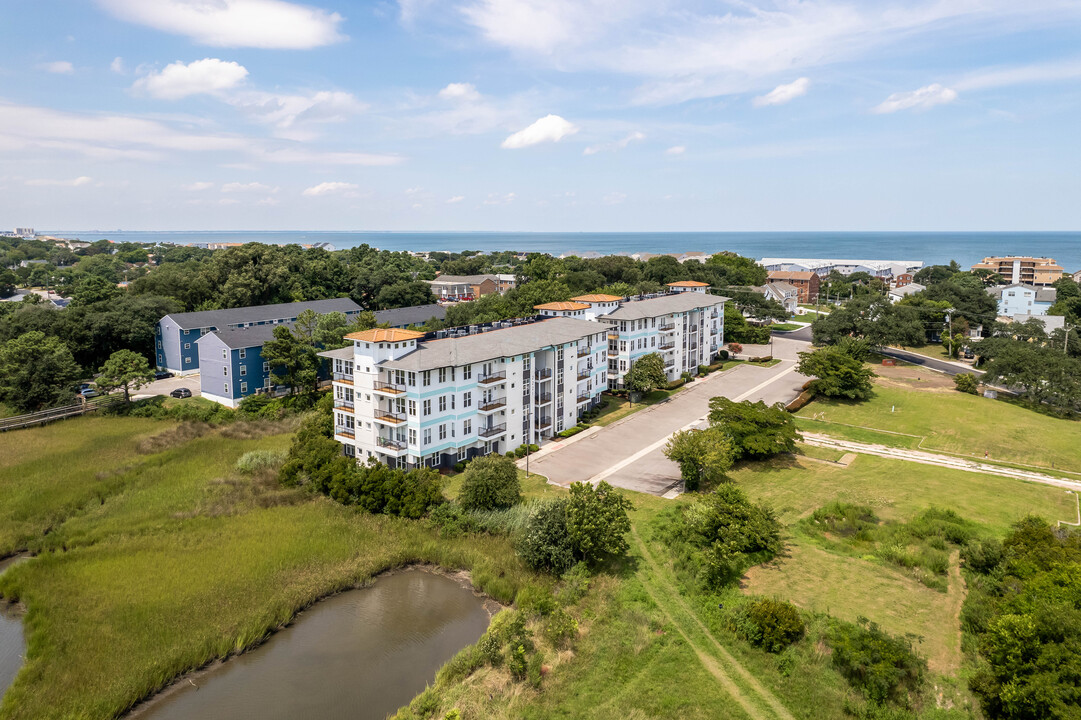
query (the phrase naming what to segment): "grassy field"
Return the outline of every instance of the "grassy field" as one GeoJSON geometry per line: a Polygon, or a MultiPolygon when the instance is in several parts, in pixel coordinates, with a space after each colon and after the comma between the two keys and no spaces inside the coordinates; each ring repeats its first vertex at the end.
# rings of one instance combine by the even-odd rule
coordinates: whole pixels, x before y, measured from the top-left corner
{"type": "Polygon", "coordinates": [[[851,437],[851,430],[831,423],[861,427],[919,436],[923,440],[875,433],[873,442],[967,455],[982,458],[986,451],[993,460],[1081,471],[1081,422],[1051,417],[1008,403],[949,390],[930,392],[883,384],[878,382],[873,399],[859,403],[817,399],[798,412],[802,429],[851,437]]]}
{"type": "Polygon", "coordinates": [[[361,514],[330,501],[279,488],[275,480],[236,475],[232,464],[247,450],[285,447],[290,438],[271,427],[234,425],[193,435],[165,423],[112,418],[85,418],[2,436],[5,484],[16,469],[37,493],[0,492],[0,517],[18,520],[18,531],[6,535],[7,549],[31,547],[41,554],[9,570],[0,580],[0,594],[26,605],[27,662],[0,705],[0,718],[115,717],[183,672],[252,645],[316,599],[358,583],[384,569],[418,560],[472,571],[476,585],[507,602],[532,575],[523,569],[506,538],[480,536],[442,540],[424,523],[361,514]],[[51,460],[50,446],[61,453],[58,463],[51,460]]]}

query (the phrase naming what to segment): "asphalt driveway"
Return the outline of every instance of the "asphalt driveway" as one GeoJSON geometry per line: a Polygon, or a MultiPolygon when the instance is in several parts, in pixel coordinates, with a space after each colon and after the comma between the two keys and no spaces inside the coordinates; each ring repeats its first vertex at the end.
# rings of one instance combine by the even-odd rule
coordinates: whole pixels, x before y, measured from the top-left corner
{"type": "Polygon", "coordinates": [[[133,399],[139,399],[161,395],[168,396],[171,391],[178,388],[186,388],[191,391],[194,398],[200,396],[200,375],[197,373],[180,377],[178,376],[154,381],[143,387],[133,394],[133,399]]]}

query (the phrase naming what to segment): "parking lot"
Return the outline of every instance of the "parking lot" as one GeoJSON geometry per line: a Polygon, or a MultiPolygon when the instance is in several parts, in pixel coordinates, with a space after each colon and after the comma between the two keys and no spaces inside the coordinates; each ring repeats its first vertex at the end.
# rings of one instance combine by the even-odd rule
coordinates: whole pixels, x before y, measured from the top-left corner
{"type": "Polygon", "coordinates": [[[133,399],[138,399],[150,397],[157,395],[168,395],[171,391],[182,387],[191,390],[193,398],[200,396],[200,377],[198,373],[179,377],[180,376],[155,381],[141,388],[133,395],[133,399]]]}

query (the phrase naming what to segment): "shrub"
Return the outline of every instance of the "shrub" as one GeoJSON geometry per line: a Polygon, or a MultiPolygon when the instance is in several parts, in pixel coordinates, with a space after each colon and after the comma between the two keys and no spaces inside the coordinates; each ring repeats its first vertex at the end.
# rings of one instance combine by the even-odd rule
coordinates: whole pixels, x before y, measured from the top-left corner
{"type": "Polygon", "coordinates": [[[499,636],[488,631],[478,642],[478,646],[480,653],[486,662],[493,666],[499,666],[502,662],[503,658],[502,653],[502,644],[499,636]]]}
{"type": "Polygon", "coordinates": [[[624,554],[628,548],[625,535],[630,531],[630,523],[627,511],[633,507],[628,499],[616,491],[604,480],[595,487],[588,483],[576,482],[571,485],[569,502],[566,509],[566,527],[575,556],[588,564],[594,564],[608,556],[624,554]]]}
{"type": "Polygon", "coordinates": [[[717,358],[722,361],[726,361],[730,358],[729,351],[725,349],[721,349],[716,354],[717,358]]]}
{"type": "Polygon", "coordinates": [[[557,435],[562,438],[568,438],[573,436],[587,429],[587,426],[579,424],[566,430],[559,432],[557,435]]]}
{"type": "Polygon", "coordinates": [[[579,622],[562,608],[558,608],[547,618],[544,628],[545,637],[550,644],[557,649],[561,649],[567,646],[571,640],[577,636],[579,622]]]}
{"type": "Polygon", "coordinates": [[[698,375],[702,376],[706,376],[710,371],[710,367],[707,365],[699,365],[697,369],[698,375]]]}
{"type": "Polygon", "coordinates": [[[978,394],[978,381],[974,374],[970,373],[963,373],[958,375],[954,376],[955,388],[957,391],[969,394],[978,394]]]}
{"type": "Polygon", "coordinates": [[[266,469],[275,469],[281,466],[287,456],[286,451],[257,450],[246,452],[237,460],[235,467],[238,471],[249,474],[266,469]]]}
{"type": "Polygon", "coordinates": [[[505,456],[507,458],[514,459],[516,456],[514,452],[515,451],[506,451],[505,456]]]}
{"type": "Polygon", "coordinates": [[[873,539],[872,534],[878,523],[878,519],[871,507],[839,502],[833,502],[814,511],[810,519],[812,523],[831,533],[845,537],[853,537],[858,540],[869,541],[873,539]]]}
{"type": "Polygon", "coordinates": [[[557,599],[564,605],[573,605],[580,601],[587,593],[590,583],[590,575],[588,566],[583,563],[578,563],[562,575],[562,583],[556,592],[557,599]]]}
{"type": "Polygon", "coordinates": [[[267,394],[257,394],[248,396],[242,399],[237,409],[237,414],[241,417],[247,419],[280,417],[284,412],[284,407],[282,401],[267,394]]]}
{"type": "Polygon", "coordinates": [[[880,704],[892,699],[898,699],[904,690],[916,690],[922,682],[927,663],[914,654],[909,639],[895,638],[882,631],[876,624],[864,618],[859,618],[856,625],[835,620],[828,633],[827,640],[833,651],[831,661],[852,686],[861,691],[870,701],[880,704]]]}
{"type": "Polygon", "coordinates": [[[981,541],[970,541],[962,550],[961,555],[968,569],[981,574],[990,574],[999,566],[1004,557],[1002,543],[996,539],[986,539],[981,541]]]}
{"type": "Polygon", "coordinates": [[[430,513],[430,521],[439,528],[441,536],[451,538],[464,534],[478,531],[480,528],[477,522],[468,514],[464,512],[459,504],[452,502],[448,502],[436,506],[430,513]]]}
{"type": "Polygon", "coordinates": [[[524,529],[517,540],[517,552],[528,566],[534,569],[549,571],[562,574],[571,568],[575,563],[573,548],[567,529],[567,507],[569,502],[565,497],[557,500],[538,504],[532,511],[524,529]]]}
{"type": "Polygon", "coordinates": [[[544,588],[532,585],[526,585],[518,594],[515,601],[521,610],[535,615],[548,616],[557,609],[558,605],[551,592],[544,588]]]}
{"type": "Polygon", "coordinates": [[[770,407],[760,401],[755,403],[745,401],[737,403],[723,396],[710,399],[709,421],[711,426],[720,428],[732,438],[736,458],[762,459],[781,453],[791,453],[795,451],[798,434],[794,418],[779,404],[770,407]]]}
{"type": "Polygon", "coordinates": [[[520,502],[520,485],[516,466],[512,460],[495,455],[475,459],[464,471],[459,501],[465,510],[489,510],[507,508],[520,502]]]}
{"type": "Polygon", "coordinates": [[[772,653],[780,653],[803,636],[806,628],[797,608],[790,603],[781,600],[766,598],[758,598],[748,603],[739,610],[745,622],[739,623],[740,632],[749,643],[772,653]]]}

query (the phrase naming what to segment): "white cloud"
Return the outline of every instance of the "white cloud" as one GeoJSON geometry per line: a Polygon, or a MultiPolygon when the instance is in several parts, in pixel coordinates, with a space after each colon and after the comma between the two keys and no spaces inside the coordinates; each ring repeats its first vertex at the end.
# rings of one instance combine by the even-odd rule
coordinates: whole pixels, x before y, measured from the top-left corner
{"type": "Polygon", "coordinates": [[[951,84],[959,91],[979,90],[1023,84],[1029,84],[1070,80],[1081,76],[1081,58],[1071,58],[1054,62],[1014,67],[1000,67],[981,70],[966,76],[951,84]]]}
{"type": "Polygon", "coordinates": [[[450,83],[439,91],[438,95],[441,99],[448,100],[454,100],[475,101],[480,99],[481,97],[475,86],[469,83],[450,83]]]}
{"type": "Polygon", "coordinates": [[[202,181],[180,186],[182,190],[192,192],[197,192],[210,189],[214,187],[214,183],[202,181]]]}
{"type": "Polygon", "coordinates": [[[279,0],[97,0],[98,4],[121,20],[151,27],[164,32],[186,36],[201,44],[223,47],[247,47],[289,49],[306,49],[331,44],[345,39],[337,28],[343,19],[339,14],[320,9],[279,0]]]}
{"type": "Polygon", "coordinates": [[[115,73],[120,74],[124,74],[126,71],[125,65],[121,56],[116,56],[110,64],[110,70],[115,73]]]}
{"type": "Polygon", "coordinates": [[[329,195],[341,195],[347,197],[356,197],[360,186],[355,184],[346,182],[324,182],[306,189],[300,193],[304,196],[313,197],[329,195]]]}
{"type": "Polygon", "coordinates": [[[677,145],[668,148],[665,152],[668,155],[672,155],[672,156],[684,154],[686,150],[686,146],[677,145]]]}
{"type": "Polygon", "coordinates": [[[225,193],[248,192],[277,192],[278,188],[274,188],[259,182],[242,183],[238,182],[233,182],[222,185],[221,192],[225,193]]]}
{"type": "Polygon", "coordinates": [[[233,94],[225,100],[254,121],[272,126],[279,137],[303,141],[313,139],[316,133],[311,129],[311,125],[345,121],[367,109],[366,105],[357,100],[351,93],[340,91],[320,91],[309,94],[278,94],[259,91],[248,91],[233,94]]]}
{"type": "Polygon", "coordinates": [[[612,143],[601,144],[587,147],[583,151],[583,155],[591,155],[606,151],[616,151],[624,149],[631,143],[644,140],[646,138],[645,134],[639,131],[634,131],[629,134],[620,140],[612,143]]]}
{"type": "Polygon", "coordinates": [[[550,114],[539,119],[529,126],[511,135],[504,140],[500,147],[507,149],[519,149],[546,142],[557,142],[566,136],[576,133],[579,128],[558,115],[550,114]]]}
{"type": "Polygon", "coordinates": [[[458,195],[448,198],[446,201],[447,204],[455,204],[464,201],[466,196],[458,195]]]}
{"type": "Polygon", "coordinates": [[[884,101],[872,109],[873,114],[887,114],[909,109],[917,109],[924,110],[938,105],[950,103],[958,97],[957,92],[951,89],[936,83],[911,91],[893,93],[884,101]]]}
{"type": "Polygon", "coordinates": [[[602,199],[603,204],[608,205],[614,205],[623,203],[628,196],[624,193],[616,191],[606,194],[602,199]]]}
{"type": "Polygon", "coordinates": [[[76,178],[63,180],[49,179],[31,179],[25,181],[25,185],[31,186],[48,187],[78,187],[90,184],[93,178],[86,176],[81,176],[76,178]]]}
{"type": "Polygon", "coordinates": [[[483,202],[484,205],[507,205],[513,202],[517,198],[516,193],[511,192],[506,194],[490,193],[483,202]]]}
{"type": "Polygon", "coordinates": [[[791,83],[779,85],[767,94],[753,98],[752,104],[756,107],[760,107],[784,104],[796,98],[806,94],[810,83],[809,78],[805,77],[801,77],[791,83]]]}
{"type": "Polygon", "coordinates": [[[54,61],[41,64],[37,67],[41,69],[54,74],[74,74],[74,67],[72,63],[68,61],[54,61]]]}
{"type": "Polygon", "coordinates": [[[136,81],[133,88],[141,90],[157,98],[174,100],[197,94],[215,94],[234,88],[245,80],[248,74],[247,69],[235,62],[222,60],[215,58],[205,58],[186,64],[178,61],[168,65],[160,72],[152,73],[136,81]]]}

